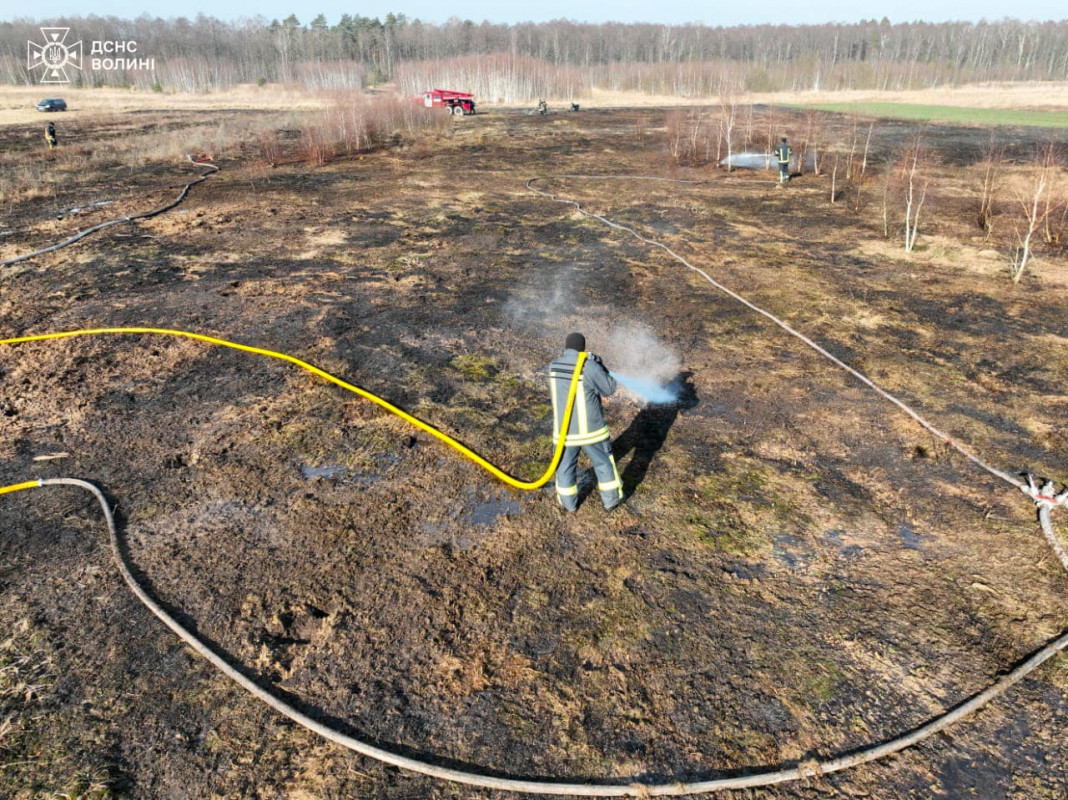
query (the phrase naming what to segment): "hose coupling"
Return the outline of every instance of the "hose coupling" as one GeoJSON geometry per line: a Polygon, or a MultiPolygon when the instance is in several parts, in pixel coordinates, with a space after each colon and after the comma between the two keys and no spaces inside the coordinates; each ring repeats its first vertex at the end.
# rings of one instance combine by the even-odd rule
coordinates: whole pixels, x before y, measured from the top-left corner
{"type": "Polygon", "coordinates": [[[1039,489],[1035,476],[1027,473],[1027,487],[1021,486],[1021,491],[1031,497],[1037,507],[1050,509],[1068,502],[1068,488],[1063,488],[1061,492],[1057,493],[1054,482],[1047,479],[1039,489]]]}

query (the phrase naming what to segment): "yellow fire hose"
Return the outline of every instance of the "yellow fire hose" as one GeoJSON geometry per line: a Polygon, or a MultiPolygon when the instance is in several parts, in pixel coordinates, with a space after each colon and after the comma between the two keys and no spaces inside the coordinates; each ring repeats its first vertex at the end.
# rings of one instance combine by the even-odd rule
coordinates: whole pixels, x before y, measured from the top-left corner
{"type": "Polygon", "coordinates": [[[40,481],[34,480],[2,487],[0,487],[0,495],[38,487],[40,481]]]}
{"type": "MultiPolygon", "coordinates": [[[[238,343],[207,335],[182,330],[146,327],[116,327],[75,330],[2,339],[0,345],[12,345],[88,336],[128,334],[148,334],[180,337],[268,357],[290,363],[344,389],[372,402],[439,440],[510,486],[522,490],[536,490],[551,480],[562,457],[566,437],[559,436],[551,461],[543,474],[534,481],[524,481],[509,474],[451,436],[367,390],[339,378],[305,361],[285,353],[238,343]]],[[[581,373],[587,354],[580,351],[571,381],[561,427],[564,432],[568,430],[581,373]]],[[[0,494],[31,488],[37,485],[36,480],[0,488],[0,494]]]]}

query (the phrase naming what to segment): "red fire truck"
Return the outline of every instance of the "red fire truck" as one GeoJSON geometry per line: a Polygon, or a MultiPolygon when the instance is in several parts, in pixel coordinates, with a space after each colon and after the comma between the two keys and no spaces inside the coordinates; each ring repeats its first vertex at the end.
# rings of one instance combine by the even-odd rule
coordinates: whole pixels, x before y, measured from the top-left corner
{"type": "Polygon", "coordinates": [[[443,107],[452,115],[462,115],[475,114],[475,103],[473,99],[474,94],[441,89],[431,89],[424,92],[414,100],[420,102],[427,107],[443,107]]]}

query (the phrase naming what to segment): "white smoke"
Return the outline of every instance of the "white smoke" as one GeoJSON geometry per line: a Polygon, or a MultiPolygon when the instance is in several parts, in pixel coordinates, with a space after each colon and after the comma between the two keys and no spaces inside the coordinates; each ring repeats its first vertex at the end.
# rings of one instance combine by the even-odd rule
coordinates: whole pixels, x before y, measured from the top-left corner
{"type": "Polygon", "coordinates": [[[652,327],[644,323],[620,317],[618,310],[606,305],[590,305],[576,278],[573,265],[560,265],[550,281],[546,281],[544,274],[533,276],[516,288],[504,308],[506,314],[517,327],[526,329],[544,340],[551,350],[560,352],[568,332],[580,332],[585,336],[588,350],[600,356],[609,371],[628,378],[634,396],[643,400],[650,399],[656,387],[667,387],[679,376],[680,359],[677,353],[657,337],[652,327]],[[632,387],[646,387],[649,391],[639,391],[632,387]]]}
{"type": "Polygon", "coordinates": [[[585,332],[588,349],[600,355],[609,369],[637,379],[663,385],[670,382],[677,377],[680,369],[680,359],[675,351],[659,340],[651,328],[643,323],[622,321],[608,327],[603,333],[595,328],[585,332]]]}
{"type": "Polygon", "coordinates": [[[680,361],[675,351],[660,341],[648,325],[631,321],[620,321],[608,326],[588,326],[586,333],[588,350],[601,356],[605,366],[629,394],[641,402],[656,403],[674,402],[677,398],[677,387],[672,384],[679,373],[680,361]]]}

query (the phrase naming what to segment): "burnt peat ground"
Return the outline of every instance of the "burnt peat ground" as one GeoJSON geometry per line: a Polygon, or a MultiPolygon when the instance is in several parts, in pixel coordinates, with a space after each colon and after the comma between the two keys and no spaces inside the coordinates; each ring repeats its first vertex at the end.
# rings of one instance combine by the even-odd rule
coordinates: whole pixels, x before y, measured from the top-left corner
{"type": "MultiPolygon", "coordinates": [[[[167,215],[106,232],[0,274],[3,336],[99,326],[145,325],[193,330],[295,354],[404,406],[526,478],[537,475],[550,453],[548,396],[541,373],[571,328],[582,328],[610,366],[624,358],[617,332],[643,326],[680,356],[683,403],[655,409],[614,398],[607,408],[629,497],[626,511],[606,516],[593,496],[570,518],[557,510],[550,490],[518,495],[393,416],[281,363],[187,341],[155,337],[110,337],[21,346],[0,351],[0,484],[61,475],[93,480],[116,502],[131,561],[155,597],[230,659],[306,711],[356,736],[429,761],[518,777],[667,782],[700,779],[852,750],[893,737],[963,701],[1068,626],[1068,579],[1040,535],[1029,500],[975,468],[873,393],[658,251],[525,189],[526,179],[658,239],[853,364],[1002,469],[1066,477],[1068,283],[1063,259],[1047,258],[1016,287],[973,225],[968,171],[987,135],[975,129],[929,128],[944,161],[919,252],[910,261],[883,235],[877,183],[867,187],[861,207],[829,202],[829,176],[804,175],[782,190],[769,174],[668,168],[662,112],[620,110],[539,117],[502,113],[459,119],[451,136],[315,167],[294,163],[266,169],[247,147],[167,215]],[[558,177],[608,173],[697,179],[699,184],[558,177]]],[[[132,598],[112,565],[98,508],[75,490],[44,489],[3,498],[0,507],[0,794],[8,796],[488,798],[499,796],[396,771],[333,746],[269,711],[196,657],[132,598]]],[[[761,798],[1063,798],[1068,790],[1068,660],[1060,657],[952,731],[876,765],[799,784],[730,796],[761,798]]],[[[7,258],[117,215],[161,204],[197,169],[178,162],[79,174],[63,195],[5,206],[0,256],[7,258]],[[61,219],[56,212],[102,198],[114,203],[61,219]]],[[[873,140],[885,152],[909,127],[887,122],[873,140]]],[[[103,138],[134,124],[124,114],[96,129],[103,138]]],[[[1021,153],[1040,133],[1011,132],[1021,153]]]]}

